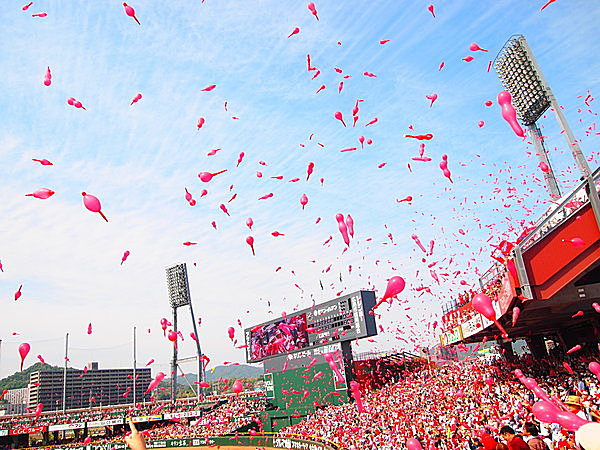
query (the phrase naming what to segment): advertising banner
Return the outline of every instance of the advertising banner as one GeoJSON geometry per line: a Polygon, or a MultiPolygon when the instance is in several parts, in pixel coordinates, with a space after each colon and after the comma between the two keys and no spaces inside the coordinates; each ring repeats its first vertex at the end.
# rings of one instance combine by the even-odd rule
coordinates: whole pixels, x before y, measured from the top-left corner
{"type": "Polygon", "coordinates": [[[461,326],[459,326],[447,332],[446,331],[446,335],[447,345],[452,344],[460,341],[463,339],[462,330],[461,326]]]}
{"type": "Polygon", "coordinates": [[[170,419],[176,419],[192,417],[196,417],[202,415],[202,411],[182,411],[184,412],[170,413],[163,414],[163,417],[165,420],[170,419]]]}
{"type": "Polygon", "coordinates": [[[160,415],[152,415],[144,416],[132,417],[132,421],[135,423],[141,422],[158,421],[162,420],[162,415],[158,414],[160,415]]]}
{"type": "Polygon", "coordinates": [[[124,421],[121,417],[117,419],[112,419],[93,421],[87,422],[87,426],[88,428],[99,427],[103,427],[113,425],[120,425],[124,423],[124,421]]]}
{"type": "Polygon", "coordinates": [[[506,313],[509,307],[513,300],[516,296],[516,292],[512,278],[509,272],[507,271],[504,276],[502,282],[502,286],[499,292],[497,297],[499,305],[500,313],[501,313],[498,317],[506,313]]]}
{"type": "Polygon", "coordinates": [[[467,338],[475,334],[483,329],[483,324],[481,320],[481,315],[477,313],[474,313],[474,316],[465,322],[461,326],[462,330],[463,338],[467,338]]]}
{"type": "Polygon", "coordinates": [[[55,431],[72,430],[85,428],[85,423],[83,422],[81,423],[74,423],[62,424],[52,425],[48,427],[48,431],[55,431]]]}
{"type": "Polygon", "coordinates": [[[47,427],[45,426],[39,426],[35,427],[27,427],[23,428],[11,429],[9,433],[11,436],[18,435],[30,434],[39,433],[46,431],[47,427]]]}

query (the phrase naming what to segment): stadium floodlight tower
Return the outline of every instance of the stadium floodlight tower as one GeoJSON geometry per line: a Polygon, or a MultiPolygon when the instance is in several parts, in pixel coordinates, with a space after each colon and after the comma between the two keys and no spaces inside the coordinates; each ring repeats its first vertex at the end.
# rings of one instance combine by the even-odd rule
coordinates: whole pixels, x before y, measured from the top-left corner
{"type": "Polygon", "coordinates": [[[550,170],[544,174],[549,191],[553,197],[560,198],[560,191],[548,159],[543,138],[536,122],[548,108],[552,108],[557,120],[580,171],[583,180],[587,181],[590,201],[597,223],[600,224],[600,201],[588,163],[567,121],[565,116],[541,70],[524,36],[520,35],[513,35],[506,43],[499,53],[494,63],[494,67],[497,72],[502,83],[511,96],[513,104],[522,123],[528,127],[539,157],[541,161],[547,164],[550,170]]]}
{"type": "MultiPolygon", "coordinates": [[[[173,345],[173,355],[171,367],[171,401],[175,401],[177,393],[177,375],[178,363],[197,360],[198,364],[198,383],[203,382],[205,378],[202,355],[191,299],[186,264],[182,263],[167,268],[166,271],[168,292],[170,305],[173,311],[173,331],[177,334],[177,308],[188,305],[194,330],[197,353],[195,357],[178,360],[178,354],[177,345],[173,345]]],[[[202,390],[199,384],[196,391],[198,400],[200,400],[202,390]]]]}

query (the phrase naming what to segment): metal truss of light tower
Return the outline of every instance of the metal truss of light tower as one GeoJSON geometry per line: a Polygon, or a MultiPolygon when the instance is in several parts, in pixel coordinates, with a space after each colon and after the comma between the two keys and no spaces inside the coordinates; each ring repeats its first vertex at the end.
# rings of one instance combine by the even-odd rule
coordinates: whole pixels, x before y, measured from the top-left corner
{"type": "Polygon", "coordinates": [[[502,83],[511,96],[519,118],[529,129],[539,157],[541,161],[547,164],[550,170],[545,174],[546,182],[552,196],[560,196],[557,182],[548,159],[542,136],[536,122],[548,108],[552,109],[577,164],[583,179],[587,181],[590,193],[589,197],[597,222],[600,227],[600,200],[592,177],[590,168],[563,112],[541,70],[524,36],[516,35],[510,38],[501,50],[495,60],[494,66],[502,83]]]}
{"type": "MultiPolygon", "coordinates": [[[[191,299],[186,263],[171,266],[166,269],[168,291],[170,304],[173,311],[173,331],[177,334],[177,308],[184,306],[189,305],[191,318],[194,330],[197,354],[195,358],[198,362],[198,384],[206,379],[205,378],[202,355],[191,299]]],[[[177,373],[178,363],[184,360],[178,360],[178,350],[176,344],[173,347],[173,356],[171,364],[171,401],[175,401],[177,394],[177,373]]],[[[198,386],[196,393],[199,401],[203,390],[198,386]]]]}

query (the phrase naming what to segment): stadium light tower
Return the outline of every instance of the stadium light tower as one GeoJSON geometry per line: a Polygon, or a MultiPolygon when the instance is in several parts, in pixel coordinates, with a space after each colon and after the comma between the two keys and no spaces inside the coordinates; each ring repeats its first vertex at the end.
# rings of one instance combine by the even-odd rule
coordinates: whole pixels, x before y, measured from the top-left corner
{"type": "MultiPolygon", "coordinates": [[[[170,305],[173,311],[173,331],[177,334],[177,308],[184,306],[189,305],[190,313],[196,340],[197,357],[192,359],[197,359],[198,365],[198,383],[202,382],[205,378],[204,373],[202,355],[191,299],[188,280],[186,263],[176,265],[166,268],[167,283],[170,305]]],[[[172,374],[171,383],[171,401],[175,402],[177,391],[177,373],[178,363],[185,360],[178,360],[178,355],[177,346],[173,345],[173,357],[171,367],[172,374]]],[[[197,391],[197,397],[199,401],[202,390],[198,384],[197,391]]],[[[191,358],[185,358],[186,361],[191,358]]]]}
{"type": "Polygon", "coordinates": [[[565,116],[541,70],[524,36],[520,35],[513,35],[506,43],[496,58],[494,66],[502,83],[513,99],[513,104],[522,123],[528,127],[539,157],[541,161],[546,163],[550,169],[548,173],[544,174],[551,195],[560,197],[560,191],[549,162],[541,133],[536,122],[548,108],[552,108],[583,178],[587,181],[590,191],[589,198],[597,221],[600,225],[600,202],[587,161],[567,121],[565,116]]]}

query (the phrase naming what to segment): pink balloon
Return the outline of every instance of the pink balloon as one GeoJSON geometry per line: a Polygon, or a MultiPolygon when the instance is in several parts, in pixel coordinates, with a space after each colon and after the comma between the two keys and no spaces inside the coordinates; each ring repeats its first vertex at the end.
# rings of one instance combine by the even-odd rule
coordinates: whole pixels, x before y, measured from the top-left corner
{"type": "Polygon", "coordinates": [[[541,161],[538,166],[539,166],[540,170],[545,173],[549,173],[551,169],[550,168],[545,162],[541,161]]]}
{"type": "Polygon", "coordinates": [[[497,100],[501,108],[501,112],[502,116],[509,124],[517,136],[524,137],[525,135],[523,130],[517,120],[516,111],[512,105],[512,99],[510,94],[506,91],[502,91],[497,95],[497,100]]]}
{"type": "Polygon", "coordinates": [[[344,378],[334,359],[334,356],[330,353],[326,353],[324,356],[326,360],[329,364],[330,369],[334,372],[336,376],[339,383],[343,383],[344,382],[344,378]]]}
{"type": "Polygon", "coordinates": [[[85,192],[82,192],[83,199],[84,205],[89,211],[99,213],[104,220],[108,223],[108,220],[102,212],[101,210],[101,206],[100,202],[98,198],[85,192]]]}
{"type": "Polygon", "coordinates": [[[140,93],[138,93],[132,100],[130,104],[131,107],[134,103],[136,103],[142,98],[142,94],[140,93]]]}
{"type": "Polygon", "coordinates": [[[481,48],[478,44],[474,43],[471,43],[469,47],[470,50],[473,51],[482,51],[487,52],[488,50],[481,48]]]}
{"type": "Polygon", "coordinates": [[[356,403],[358,412],[361,413],[364,411],[362,400],[362,397],[359,383],[358,383],[354,380],[350,382],[350,387],[352,396],[354,399],[356,403]]]}
{"type": "Polygon", "coordinates": [[[171,342],[176,343],[177,339],[178,336],[176,332],[170,329],[167,335],[168,338],[171,342]]]}
{"type": "Polygon", "coordinates": [[[406,445],[407,449],[410,450],[423,450],[423,449],[419,441],[415,438],[411,438],[407,440],[406,445]]]}
{"type": "Polygon", "coordinates": [[[239,394],[240,393],[243,391],[243,387],[242,382],[240,379],[236,379],[233,384],[232,389],[232,390],[235,394],[239,394]]]}
{"type": "Polygon", "coordinates": [[[146,393],[150,392],[158,387],[159,383],[163,381],[166,376],[163,372],[159,372],[155,377],[149,384],[148,389],[147,387],[146,393]]]}
{"type": "Polygon", "coordinates": [[[198,339],[195,333],[194,332],[190,332],[190,334],[189,334],[192,339],[197,342],[198,342],[198,339]]]}
{"type": "Polygon", "coordinates": [[[252,227],[254,223],[252,218],[248,218],[246,221],[246,225],[247,225],[249,229],[252,229],[252,227]]]}
{"type": "Polygon", "coordinates": [[[30,344],[26,343],[22,343],[18,348],[18,350],[21,360],[20,369],[22,372],[23,368],[23,365],[24,361],[31,349],[30,344]]]}
{"type": "Polygon", "coordinates": [[[436,17],[435,14],[434,10],[434,6],[433,4],[429,4],[427,8],[430,13],[431,13],[434,18],[436,17]]]}
{"type": "Polygon", "coordinates": [[[337,111],[334,114],[334,118],[338,120],[342,123],[345,128],[346,126],[346,125],[343,119],[343,116],[341,112],[337,111]]]}
{"type": "Polygon", "coordinates": [[[513,328],[514,327],[517,321],[521,311],[519,307],[515,306],[513,309],[512,324],[513,328]]]}
{"type": "Polygon", "coordinates": [[[358,139],[361,145],[361,148],[365,149],[364,148],[365,137],[363,136],[359,136],[359,138],[358,139]]]}
{"type": "Polygon", "coordinates": [[[44,79],[44,83],[42,83],[46,86],[50,86],[52,82],[52,76],[51,71],[49,66],[48,65],[47,70],[44,79]]]}
{"type": "Polygon", "coordinates": [[[388,280],[388,283],[382,301],[384,301],[388,299],[396,296],[402,292],[405,288],[406,283],[402,277],[398,276],[394,276],[388,280]]]}
{"type": "Polygon", "coordinates": [[[346,218],[346,223],[348,232],[351,237],[354,237],[354,222],[352,217],[351,217],[349,213],[346,218]]]}
{"type": "Polygon", "coordinates": [[[228,330],[228,335],[231,340],[233,340],[235,335],[235,329],[233,327],[229,327],[228,330]]]}
{"type": "Polygon", "coordinates": [[[130,255],[130,251],[126,250],[128,251],[125,251],[122,257],[121,264],[122,265],[127,259],[130,255]]]}
{"type": "Polygon", "coordinates": [[[592,306],[597,313],[600,313],[600,304],[597,303],[597,302],[593,302],[595,303],[592,303],[592,306]]]}
{"type": "Polygon", "coordinates": [[[491,297],[481,293],[474,296],[472,302],[473,307],[476,311],[480,313],[490,321],[496,321],[496,313],[493,307],[491,297]]]}
{"type": "Polygon", "coordinates": [[[302,194],[301,198],[300,199],[300,203],[302,206],[303,211],[305,207],[308,203],[308,196],[307,198],[306,194],[302,194]]]}
{"type": "Polygon", "coordinates": [[[41,188],[37,190],[30,194],[26,194],[26,196],[31,196],[38,199],[47,199],[52,196],[55,192],[49,189],[45,188],[41,188]]]}
{"type": "Polygon", "coordinates": [[[600,382],[600,363],[596,362],[590,362],[588,368],[589,366],[589,369],[598,379],[600,382]]]}
{"type": "Polygon", "coordinates": [[[485,123],[483,120],[479,120],[481,121],[478,121],[478,125],[480,129],[481,128],[484,127],[485,123]]]}
{"type": "Polygon", "coordinates": [[[308,181],[310,177],[314,170],[314,166],[315,166],[314,162],[309,162],[307,168],[307,178],[306,180],[308,181]]]}
{"type": "Polygon", "coordinates": [[[206,182],[210,182],[214,176],[218,175],[227,171],[227,169],[214,173],[206,172],[200,172],[198,175],[201,181],[206,182]]]}
{"type": "Polygon", "coordinates": [[[248,236],[246,239],[246,243],[251,247],[252,253],[255,257],[254,243],[254,239],[252,236],[248,236]]]}
{"type": "Polygon", "coordinates": [[[533,412],[536,418],[541,421],[547,423],[557,423],[562,427],[570,431],[576,431],[583,425],[590,422],[580,418],[580,417],[570,412],[562,411],[554,405],[544,400],[540,400],[533,405],[533,412]]]}
{"type": "Polygon", "coordinates": [[[93,324],[89,323],[87,329],[87,334],[90,335],[92,334],[92,325],[93,324]]]}
{"type": "Polygon", "coordinates": [[[336,213],[336,219],[338,223],[338,228],[341,234],[346,245],[349,246],[350,242],[349,236],[348,235],[348,231],[346,223],[344,222],[344,218],[343,214],[338,213],[337,215],[336,213]]]}
{"type": "Polygon", "coordinates": [[[289,36],[288,34],[288,38],[299,33],[300,32],[300,28],[299,27],[295,27],[290,34],[289,36]]]}
{"type": "Polygon", "coordinates": [[[313,2],[309,2],[307,6],[307,7],[312,14],[314,15],[317,20],[319,20],[318,16],[318,12],[317,11],[314,3],[313,2]]]}

